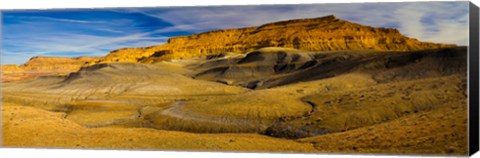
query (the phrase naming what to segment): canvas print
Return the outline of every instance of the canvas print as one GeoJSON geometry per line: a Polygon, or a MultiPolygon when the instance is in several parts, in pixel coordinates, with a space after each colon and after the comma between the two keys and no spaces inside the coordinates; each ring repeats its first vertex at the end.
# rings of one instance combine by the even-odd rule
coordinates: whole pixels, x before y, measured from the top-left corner
{"type": "Polygon", "coordinates": [[[318,153],[440,155],[468,155],[468,109],[467,54],[469,35],[469,2],[457,1],[452,2],[364,3],[330,4],[216,6],[121,8],[26,10],[2,10],[2,79],[2,147],[144,150],[299,153],[318,153]]]}

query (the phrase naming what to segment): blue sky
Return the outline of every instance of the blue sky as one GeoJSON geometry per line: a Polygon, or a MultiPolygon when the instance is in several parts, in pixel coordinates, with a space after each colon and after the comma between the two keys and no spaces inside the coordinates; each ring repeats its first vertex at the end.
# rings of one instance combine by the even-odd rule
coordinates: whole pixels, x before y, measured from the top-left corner
{"type": "Polygon", "coordinates": [[[265,23],[288,19],[320,17],[333,14],[339,18],[370,26],[398,28],[402,34],[425,41],[463,45],[468,45],[468,2],[420,2],[418,3],[361,3],[339,4],[293,5],[260,5],[238,6],[184,7],[137,8],[78,9],[74,10],[18,10],[2,11],[2,34],[1,60],[2,64],[23,64],[30,58],[34,56],[64,56],[68,57],[87,56],[103,56],[116,49],[127,47],[142,47],[163,44],[170,37],[189,34],[218,29],[233,28],[261,25],[265,23]]]}

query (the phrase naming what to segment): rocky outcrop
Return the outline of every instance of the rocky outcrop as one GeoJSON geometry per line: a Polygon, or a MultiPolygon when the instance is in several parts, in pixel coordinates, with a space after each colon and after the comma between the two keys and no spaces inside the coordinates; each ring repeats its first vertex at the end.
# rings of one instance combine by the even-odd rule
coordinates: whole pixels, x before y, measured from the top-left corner
{"type": "Polygon", "coordinates": [[[102,59],[101,58],[101,62],[138,62],[139,60],[146,59],[144,58],[150,56],[155,52],[152,52],[151,48],[120,48],[122,49],[118,49],[111,52],[102,59]]]}
{"type": "Polygon", "coordinates": [[[5,82],[21,80],[27,80],[34,79],[40,76],[62,75],[79,70],[83,66],[89,65],[93,64],[101,58],[95,57],[79,57],[75,58],[59,57],[44,57],[36,56],[38,57],[33,57],[26,63],[22,65],[2,65],[2,82],[5,82]]]}
{"type": "Polygon", "coordinates": [[[33,57],[27,62],[23,65],[18,66],[25,70],[42,70],[63,69],[78,69],[82,66],[91,64],[100,58],[94,57],[78,57],[74,58],[62,57],[49,57],[35,56],[37,57],[33,57]]]}
{"type": "Polygon", "coordinates": [[[430,49],[448,47],[452,47],[453,45],[438,44],[426,42],[422,42],[415,39],[404,36],[397,29],[387,28],[378,28],[362,25],[339,19],[332,15],[331,16],[309,19],[302,19],[283,21],[271,23],[256,27],[251,27],[235,29],[219,30],[184,36],[170,38],[166,44],[145,48],[134,48],[120,49],[112,52],[101,60],[104,62],[134,62],[138,61],[148,63],[157,60],[186,58],[226,52],[246,53],[264,47],[276,47],[293,48],[308,51],[356,50],[385,50],[404,51],[430,49]]]}
{"type": "Polygon", "coordinates": [[[9,71],[19,71],[23,70],[17,65],[13,64],[10,64],[6,65],[2,65],[2,72],[9,71]]]}

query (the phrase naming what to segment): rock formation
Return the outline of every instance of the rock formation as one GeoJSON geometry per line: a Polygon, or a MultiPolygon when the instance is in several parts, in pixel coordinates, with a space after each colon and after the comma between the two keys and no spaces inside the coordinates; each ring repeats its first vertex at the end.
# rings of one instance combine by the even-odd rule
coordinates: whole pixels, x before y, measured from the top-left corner
{"type": "Polygon", "coordinates": [[[389,28],[378,28],[362,25],[339,19],[332,15],[318,18],[290,20],[271,23],[256,27],[252,27],[233,29],[219,30],[184,36],[170,38],[166,44],[145,48],[133,48],[120,49],[112,52],[102,59],[102,62],[116,62],[120,61],[127,62],[151,62],[151,59],[175,59],[227,52],[244,53],[265,47],[278,47],[293,48],[308,51],[356,50],[387,50],[404,51],[430,49],[446,47],[450,47],[454,45],[437,44],[426,42],[422,42],[415,39],[404,36],[397,29],[389,28]]]}
{"type": "Polygon", "coordinates": [[[94,57],[78,57],[74,58],[62,57],[46,57],[39,56],[31,58],[26,64],[19,66],[27,70],[43,70],[64,69],[79,69],[81,66],[86,65],[96,60],[98,60],[98,58],[94,57]]]}
{"type": "Polygon", "coordinates": [[[2,65],[2,82],[14,81],[19,80],[25,80],[34,79],[37,77],[41,76],[58,75],[67,74],[71,72],[79,70],[83,66],[92,64],[100,58],[96,57],[79,57],[75,58],[61,57],[44,57],[38,56],[30,59],[29,61],[22,65],[2,65]]]}

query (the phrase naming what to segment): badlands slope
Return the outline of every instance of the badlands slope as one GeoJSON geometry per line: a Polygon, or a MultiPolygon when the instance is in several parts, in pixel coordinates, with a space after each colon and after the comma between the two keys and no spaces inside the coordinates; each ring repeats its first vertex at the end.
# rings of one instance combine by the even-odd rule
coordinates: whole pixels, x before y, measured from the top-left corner
{"type": "Polygon", "coordinates": [[[421,42],[404,36],[391,29],[367,27],[330,17],[296,20],[268,24],[258,27],[216,31],[184,37],[173,38],[170,42],[157,47],[119,50],[92,62],[88,62],[67,75],[42,76],[36,79],[4,83],[2,87],[3,97],[2,115],[3,145],[14,147],[96,148],[179,150],[253,151],[278,152],[396,153],[419,154],[465,155],[467,151],[467,123],[466,68],[467,54],[466,47],[421,42]],[[283,29],[297,31],[299,38],[309,41],[296,46],[283,39],[285,45],[269,44],[258,46],[254,34],[263,34],[265,41],[280,42],[276,40],[277,36],[267,36],[283,29]],[[245,38],[237,41],[243,47],[229,51],[228,40],[205,42],[206,38],[219,37],[225,33],[245,38]],[[338,44],[323,44],[316,41],[316,30],[321,35],[330,35],[338,44]],[[358,37],[349,42],[337,41],[345,36],[358,37]],[[179,39],[188,39],[190,45],[174,43],[179,39]],[[224,49],[213,49],[216,43],[224,49]],[[307,26],[313,33],[305,33],[307,26]],[[343,30],[343,35],[335,30],[343,30]],[[394,42],[403,38],[404,42],[394,42]]]}

